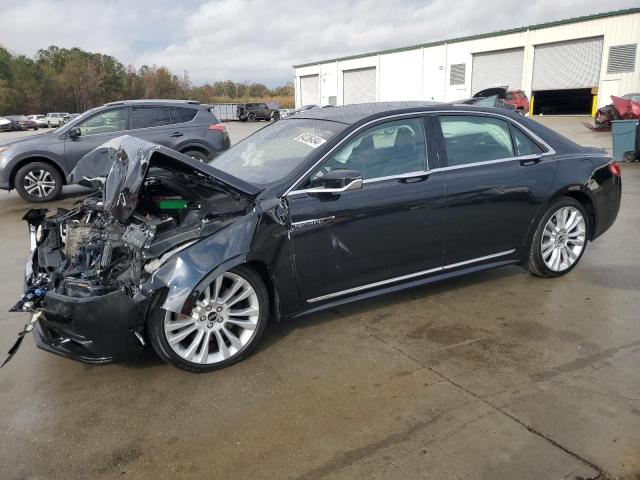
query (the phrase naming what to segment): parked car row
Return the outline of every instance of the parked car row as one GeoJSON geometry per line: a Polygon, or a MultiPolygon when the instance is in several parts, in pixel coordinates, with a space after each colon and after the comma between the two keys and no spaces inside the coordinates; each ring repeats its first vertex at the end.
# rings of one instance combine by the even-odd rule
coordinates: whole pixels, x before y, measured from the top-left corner
{"type": "Polygon", "coordinates": [[[54,112],[46,115],[38,114],[32,114],[27,116],[23,115],[11,115],[0,118],[0,131],[17,131],[44,128],[58,127],[67,123],[80,114],[71,114],[64,112],[54,112]]]}
{"type": "Polygon", "coordinates": [[[38,202],[53,200],[58,196],[69,174],[80,158],[97,147],[114,138],[128,134],[175,150],[201,161],[208,161],[230,147],[230,140],[225,126],[218,121],[211,111],[211,106],[192,101],[160,100],[142,100],[113,102],[90,110],[65,122],[63,117],[70,114],[57,113],[47,117],[47,121],[55,119],[61,127],[45,134],[22,137],[0,143],[0,189],[16,189],[19,195],[27,201],[38,202]]]}

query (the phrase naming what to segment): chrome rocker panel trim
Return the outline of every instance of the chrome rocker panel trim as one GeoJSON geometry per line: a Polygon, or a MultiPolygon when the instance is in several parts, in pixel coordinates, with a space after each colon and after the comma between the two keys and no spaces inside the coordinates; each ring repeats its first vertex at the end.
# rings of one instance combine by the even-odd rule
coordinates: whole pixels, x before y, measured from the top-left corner
{"type": "Polygon", "coordinates": [[[441,272],[463,266],[488,260],[508,255],[514,253],[516,249],[512,249],[507,251],[501,252],[443,266],[385,280],[355,287],[345,290],[324,295],[307,300],[307,303],[315,303],[341,296],[347,295],[393,283],[400,282],[418,277],[427,275],[438,272],[441,272]]]}

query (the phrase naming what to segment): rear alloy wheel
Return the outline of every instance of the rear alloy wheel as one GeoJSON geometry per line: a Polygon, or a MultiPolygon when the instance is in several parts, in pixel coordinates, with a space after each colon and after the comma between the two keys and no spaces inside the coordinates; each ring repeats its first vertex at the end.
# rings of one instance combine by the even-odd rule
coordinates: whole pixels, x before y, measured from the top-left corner
{"type": "Polygon", "coordinates": [[[201,151],[197,150],[188,150],[182,153],[184,154],[195,159],[196,160],[203,162],[208,162],[210,159],[208,155],[201,151]]]}
{"type": "Polygon", "coordinates": [[[563,198],[552,205],[539,224],[530,248],[528,268],[534,275],[545,277],[553,277],[562,275],[570,271],[579,261],[586,247],[589,229],[587,213],[582,205],[572,198],[563,198]]]}
{"type": "Polygon", "coordinates": [[[248,121],[250,122],[254,122],[256,121],[256,117],[255,114],[251,113],[247,116],[248,121]]]}
{"type": "Polygon", "coordinates": [[[255,348],[266,326],[269,308],[267,291],[259,276],[250,268],[242,266],[223,273],[205,288],[187,316],[157,308],[151,314],[148,329],[151,342],[158,355],[167,362],[181,369],[193,372],[204,372],[226,367],[243,359],[255,348]]]}
{"type": "Polygon", "coordinates": [[[19,169],[15,176],[14,182],[16,190],[21,197],[27,201],[36,203],[50,201],[57,198],[62,188],[63,181],[61,176],[57,169],[46,163],[40,162],[34,162],[26,165],[19,169]]]}

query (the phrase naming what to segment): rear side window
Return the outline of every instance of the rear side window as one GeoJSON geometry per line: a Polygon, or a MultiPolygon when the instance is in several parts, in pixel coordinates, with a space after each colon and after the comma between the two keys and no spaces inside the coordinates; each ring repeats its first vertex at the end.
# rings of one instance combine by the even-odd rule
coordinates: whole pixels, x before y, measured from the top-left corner
{"type": "Polygon", "coordinates": [[[191,121],[197,115],[197,110],[192,108],[180,107],[173,107],[171,113],[171,123],[175,124],[178,123],[183,123],[191,121]]]}
{"type": "Polygon", "coordinates": [[[449,166],[456,166],[479,162],[495,160],[513,157],[514,155],[508,122],[498,119],[484,116],[458,115],[454,116],[440,116],[439,120],[444,138],[445,147],[449,166]]]}
{"type": "Polygon", "coordinates": [[[543,150],[532,140],[526,135],[517,128],[512,127],[514,143],[517,157],[518,156],[535,155],[543,153],[543,150]]]}
{"type": "Polygon", "coordinates": [[[133,107],[133,124],[132,128],[136,129],[162,126],[170,124],[170,109],[167,107],[133,107]]]}

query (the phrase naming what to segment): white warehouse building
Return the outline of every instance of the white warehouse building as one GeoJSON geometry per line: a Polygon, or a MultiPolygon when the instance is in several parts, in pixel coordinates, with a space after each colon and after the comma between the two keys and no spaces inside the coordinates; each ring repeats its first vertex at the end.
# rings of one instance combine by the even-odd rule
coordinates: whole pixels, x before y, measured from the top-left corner
{"type": "Polygon", "coordinates": [[[483,34],[315,62],[295,66],[295,101],[298,108],[307,104],[332,105],[381,101],[429,100],[450,102],[467,98],[485,88],[500,86],[523,90],[532,102],[532,114],[594,114],[596,108],[610,103],[610,96],[640,92],[640,48],[640,7],[483,34]]]}

